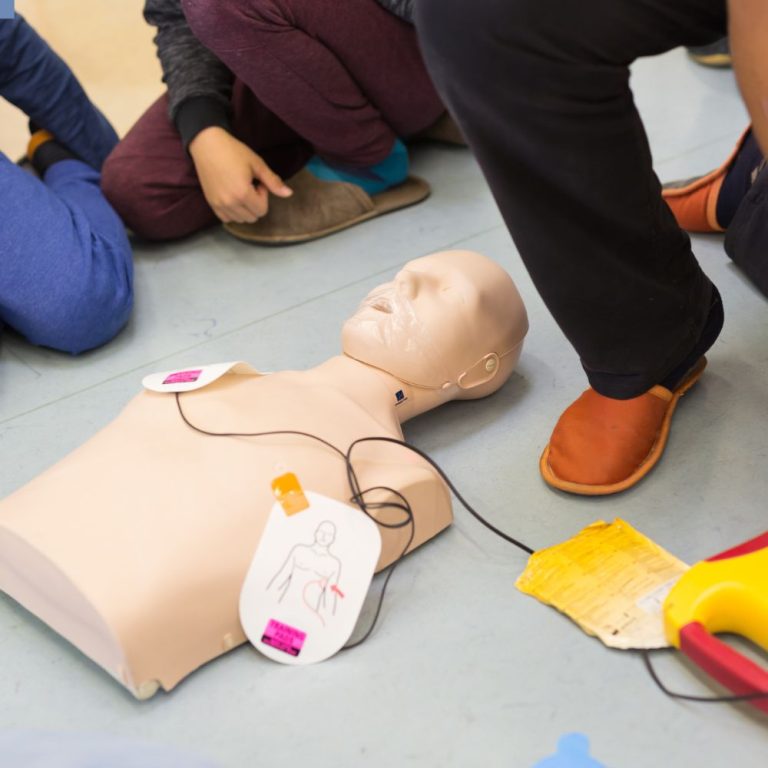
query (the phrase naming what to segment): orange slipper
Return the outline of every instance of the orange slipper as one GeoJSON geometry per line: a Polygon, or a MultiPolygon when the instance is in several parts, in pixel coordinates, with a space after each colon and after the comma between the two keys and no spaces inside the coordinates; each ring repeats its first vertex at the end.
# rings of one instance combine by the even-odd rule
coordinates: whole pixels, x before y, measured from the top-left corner
{"type": "Polygon", "coordinates": [[[726,231],[716,219],[716,210],[719,193],[726,175],[748,136],[750,129],[749,127],[738,141],[735,148],[725,163],[715,170],[703,176],[681,181],[669,182],[663,186],[662,195],[672,211],[680,227],[690,232],[705,233],[713,233],[726,231]]]}
{"type": "Polygon", "coordinates": [[[618,400],[603,396],[590,388],[562,414],[540,459],[540,472],[550,486],[567,492],[584,495],[608,495],[626,490],[643,478],[659,461],[666,445],[672,417],[680,398],[699,380],[706,366],[706,358],[702,357],[674,392],[657,385],[641,396],[627,400],[618,400]]]}

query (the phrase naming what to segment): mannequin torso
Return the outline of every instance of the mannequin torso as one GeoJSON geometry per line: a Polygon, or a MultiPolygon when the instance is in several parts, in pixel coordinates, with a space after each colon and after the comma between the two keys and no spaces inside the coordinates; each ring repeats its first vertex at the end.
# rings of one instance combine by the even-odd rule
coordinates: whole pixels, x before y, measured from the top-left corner
{"type": "MultiPolygon", "coordinates": [[[[343,452],[357,439],[377,436],[402,439],[401,422],[451,400],[489,396],[508,379],[517,362],[528,325],[524,305],[510,277],[490,259],[474,252],[454,251],[422,257],[407,263],[392,281],[373,290],[343,327],[343,354],[307,371],[289,371],[267,375],[233,371],[177,398],[166,390],[139,393],[115,420],[76,451],[0,503],[0,588],[60,633],[142,699],[152,695],[160,685],[168,691],[194,669],[246,640],[238,616],[239,593],[275,499],[271,481],[291,471],[307,490],[349,503],[351,496],[345,461],[329,446],[300,435],[210,436],[189,426],[215,433],[302,432],[320,437],[343,452]]],[[[446,528],[453,520],[448,489],[429,463],[404,447],[382,442],[364,442],[351,456],[361,489],[377,489],[366,501],[398,501],[389,488],[407,498],[413,513],[412,550],[446,528]]],[[[327,608],[327,581],[333,577],[333,556],[312,546],[298,552],[290,565],[317,582],[318,609],[327,608]]],[[[409,542],[411,527],[380,527],[382,542],[379,569],[395,561],[409,542]]],[[[391,525],[403,519],[403,510],[385,509],[372,513],[391,525]]],[[[176,381],[195,382],[187,371],[175,373],[176,381]]],[[[282,589],[291,588],[290,568],[281,578],[282,589]]]]}
{"type": "MultiPolygon", "coordinates": [[[[174,395],[142,391],[114,421],[82,447],[0,505],[0,587],[32,610],[136,692],[150,690],[155,679],[167,690],[201,664],[245,641],[238,618],[239,591],[274,500],[270,482],[286,472],[295,472],[304,488],[347,502],[351,496],[343,460],[328,447],[302,436],[212,437],[194,432],[181,420],[174,395]],[[48,618],[45,593],[62,588],[55,577],[42,578],[52,567],[83,599],[62,601],[58,619],[48,618]],[[99,620],[88,619],[81,602],[86,601],[99,620]],[[46,561],[34,565],[28,548],[46,561]],[[66,515],[56,500],[67,499],[66,515]],[[13,574],[25,573],[21,583],[13,574]]],[[[342,357],[308,371],[255,375],[227,374],[204,388],[179,396],[185,415],[194,425],[213,432],[250,432],[296,430],[318,435],[344,451],[357,438],[378,435],[402,439],[394,388],[404,386],[380,371],[342,357]]],[[[452,522],[450,498],[442,481],[426,462],[402,447],[375,443],[360,445],[353,458],[362,488],[386,486],[402,492],[413,506],[415,519],[414,548],[438,533],[452,522]]],[[[383,529],[379,569],[399,557],[411,531],[383,529]]]]}

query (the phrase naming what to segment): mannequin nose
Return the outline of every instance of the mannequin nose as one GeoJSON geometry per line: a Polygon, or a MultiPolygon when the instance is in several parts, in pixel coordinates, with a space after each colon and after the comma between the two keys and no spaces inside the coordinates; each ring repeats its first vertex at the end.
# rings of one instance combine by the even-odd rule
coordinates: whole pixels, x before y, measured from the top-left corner
{"type": "Polygon", "coordinates": [[[398,292],[409,299],[413,299],[417,296],[419,282],[416,276],[411,272],[403,270],[396,275],[395,282],[398,292]]]}

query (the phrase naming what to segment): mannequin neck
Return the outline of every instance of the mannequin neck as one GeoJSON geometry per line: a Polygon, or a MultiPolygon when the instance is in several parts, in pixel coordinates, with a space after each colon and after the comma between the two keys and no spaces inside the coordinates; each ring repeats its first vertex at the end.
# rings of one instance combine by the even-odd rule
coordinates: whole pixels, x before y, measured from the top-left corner
{"type": "Polygon", "coordinates": [[[389,373],[356,360],[346,355],[331,358],[314,370],[332,379],[333,385],[346,391],[355,400],[368,410],[373,412],[382,408],[383,403],[392,410],[401,424],[410,419],[454,399],[458,388],[453,386],[443,389],[429,389],[408,384],[389,373]]]}

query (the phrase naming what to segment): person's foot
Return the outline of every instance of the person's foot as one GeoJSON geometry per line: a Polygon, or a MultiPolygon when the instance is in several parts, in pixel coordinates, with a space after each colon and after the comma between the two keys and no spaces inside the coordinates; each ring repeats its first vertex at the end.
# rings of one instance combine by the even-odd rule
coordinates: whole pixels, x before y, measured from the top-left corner
{"type": "Polygon", "coordinates": [[[411,137],[411,141],[432,141],[456,146],[467,147],[467,142],[457,124],[447,109],[433,124],[419,133],[411,137]]]}
{"type": "Polygon", "coordinates": [[[741,137],[731,155],[720,167],[705,175],[685,180],[670,182],[664,185],[662,194],[681,228],[690,232],[705,233],[722,232],[727,229],[741,201],[749,189],[764,159],[750,128],[741,137]]]}
{"type": "Polygon", "coordinates": [[[58,142],[52,134],[46,130],[40,128],[30,121],[30,138],[27,145],[26,160],[32,166],[39,176],[43,176],[52,165],[63,160],[77,159],[75,155],[58,142]]]}
{"type": "Polygon", "coordinates": [[[540,459],[540,469],[543,479],[551,486],[560,490],[581,495],[606,495],[624,491],[638,483],[659,461],[667,443],[672,417],[680,399],[700,378],[706,365],[704,354],[712,345],[722,329],[723,319],[722,304],[718,290],[713,285],[713,294],[708,317],[698,342],[685,358],[660,383],[638,397],[622,400],[607,397],[590,388],[562,414],[540,459]]]}
{"type": "Polygon", "coordinates": [[[271,197],[268,213],[255,223],[224,223],[225,230],[239,239],[263,245],[279,245],[305,242],[335,233],[367,220],[420,202],[430,195],[430,186],[421,179],[411,176],[396,186],[374,195],[367,194],[359,185],[347,182],[320,180],[305,167],[286,182],[294,192],[290,198],[271,197]]]}
{"type": "Polygon", "coordinates": [[[618,400],[601,395],[590,388],[563,413],[540,460],[540,471],[545,481],[554,488],[579,495],[608,495],[626,490],[641,480],[658,462],[666,445],[672,416],[680,398],[699,378],[707,362],[703,357],[700,364],[676,391],[671,391],[659,385],[638,397],[627,400],[618,400]]]}
{"type": "Polygon", "coordinates": [[[27,172],[36,177],[38,176],[26,154],[17,159],[15,164],[21,169],[27,172]]]}
{"type": "Polygon", "coordinates": [[[369,195],[373,196],[403,183],[408,178],[409,161],[407,148],[400,139],[396,139],[388,156],[375,165],[363,168],[344,165],[327,161],[317,155],[311,158],[305,168],[317,178],[326,182],[341,182],[354,184],[360,187],[369,195]]]}
{"type": "Polygon", "coordinates": [[[691,59],[697,63],[704,66],[716,68],[726,68],[732,66],[732,61],[728,38],[724,36],[721,40],[709,45],[688,48],[688,54],[691,59]]]}

